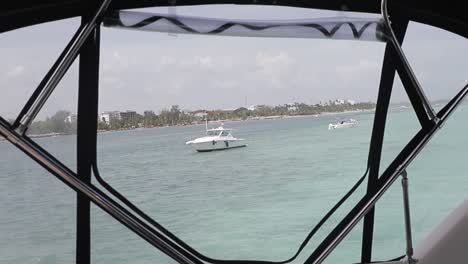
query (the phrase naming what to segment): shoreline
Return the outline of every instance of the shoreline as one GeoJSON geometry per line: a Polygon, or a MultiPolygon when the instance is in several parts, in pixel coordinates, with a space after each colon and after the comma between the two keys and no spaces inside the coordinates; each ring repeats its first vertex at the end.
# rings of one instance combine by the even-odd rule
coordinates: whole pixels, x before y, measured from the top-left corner
{"type": "MultiPolygon", "coordinates": [[[[372,112],[375,111],[375,108],[371,109],[365,109],[351,110],[339,112],[323,112],[319,114],[293,115],[283,115],[265,116],[261,116],[244,119],[236,119],[216,120],[208,121],[208,123],[234,122],[256,121],[263,120],[273,120],[291,118],[297,118],[316,117],[356,113],[372,112]]],[[[127,128],[123,129],[109,130],[97,130],[97,134],[110,133],[125,131],[132,131],[145,129],[164,128],[186,126],[192,126],[203,125],[205,121],[199,121],[199,122],[188,124],[180,124],[163,126],[145,127],[127,128]]],[[[70,135],[74,135],[77,133],[62,133],[50,132],[52,133],[38,134],[28,135],[29,138],[47,138],[65,136],[70,135]]],[[[7,141],[4,137],[0,137],[0,142],[7,141]]]]}

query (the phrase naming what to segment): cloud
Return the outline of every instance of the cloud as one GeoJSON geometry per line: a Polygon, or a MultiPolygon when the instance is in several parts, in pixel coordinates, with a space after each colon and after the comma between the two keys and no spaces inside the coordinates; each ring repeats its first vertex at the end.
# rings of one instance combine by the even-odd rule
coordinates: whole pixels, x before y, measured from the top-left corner
{"type": "Polygon", "coordinates": [[[167,66],[175,65],[177,62],[175,58],[170,56],[164,55],[160,58],[159,63],[162,67],[167,66]]]}
{"type": "Polygon", "coordinates": [[[340,65],[336,67],[336,72],[346,78],[354,77],[365,74],[378,74],[381,66],[376,62],[373,62],[366,59],[361,59],[355,64],[340,65]]]}
{"type": "Polygon", "coordinates": [[[12,68],[8,71],[4,73],[4,77],[6,78],[11,77],[17,77],[23,74],[25,69],[25,67],[21,65],[18,65],[12,68]]]}
{"type": "Polygon", "coordinates": [[[256,57],[256,65],[261,68],[268,73],[275,72],[277,68],[282,69],[291,67],[292,63],[293,65],[295,61],[293,58],[291,58],[289,54],[283,51],[281,51],[275,54],[266,54],[262,52],[259,52],[256,57]]]}
{"type": "Polygon", "coordinates": [[[213,67],[213,62],[211,56],[194,56],[194,58],[195,64],[204,67],[209,68],[213,67]]]}
{"type": "MultiPolygon", "coordinates": [[[[380,43],[353,41],[340,41],[301,39],[278,39],[198,36],[194,35],[180,35],[174,37],[163,34],[144,33],[103,28],[101,36],[100,110],[123,110],[130,109],[141,111],[148,109],[158,110],[177,103],[184,109],[207,108],[232,108],[243,105],[247,96],[247,104],[279,104],[292,101],[302,101],[310,103],[342,97],[358,100],[375,100],[379,81],[384,45],[380,43]]],[[[15,89],[4,89],[4,96],[0,97],[0,113],[15,116],[66,44],[77,25],[55,22],[30,28],[26,31],[13,31],[3,36],[0,54],[2,61],[0,65],[0,86],[15,89]],[[28,45],[22,45],[35,36],[49,36],[45,38],[37,38],[38,42],[33,49],[28,45]],[[68,34],[50,34],[58,30],[68,34]]],[[[462,72],[468,67],[468,61],[461,54],[468,52],[465,40],[451,37],[446,33],[433,30],[429,27],[411,22],[404,48],[415,71],[431,99],[438,99],[454,93],[449,87],[459,88],[467,76],[462,72]]],[[[304,18],[323,15],[322,11],[292,8],[250,8],[217,6],[208,8],[204,14],[211,16],[264,19],[269,18],[304,18]]],[[[77,80],[77,70],[71,70],[59,85],[42,113],[49,115],[64,107],[72,107],[76,102],[77,80]]],[[[403,91],[400,97],[392,95],[392,99],[408,99],[403,91]]],[[[200,11],[205,7],[197,7],[200,11]]]]}
{"type": "Polygon", "coordinates": [[[253,76],[258,78],[262,78],[267,81],[271,88],[280,89],[287,89],[290,83],[295,77],[295,73],[297,65],[295,59],[290,56],[287,52],[281,51],[276,53],[268,54],[260,52],[256,55],[255,62],[257,69],[257,76],[253,76]]]}

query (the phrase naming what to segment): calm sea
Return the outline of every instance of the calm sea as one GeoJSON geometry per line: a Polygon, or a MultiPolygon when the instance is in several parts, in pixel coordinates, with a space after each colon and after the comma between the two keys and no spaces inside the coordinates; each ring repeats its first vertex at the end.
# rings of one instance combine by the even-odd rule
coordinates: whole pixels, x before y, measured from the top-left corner
{"type": "MultiPolygon", "coordinates": [[[[234,135],[246,139],[248,148],[206,153],[197,153],[185,145],[185,141],[204,134],[204,125],[147,129],[98,134],[98,160],[101,176],[160,223],[205,255],[216,258],[282,260],[292,256],[308,232],[357,180],[365,172],[373,117],[373,112],[226,123],[226,127],[235,128],[234,135]],[[355,128],[327,131],[330,122],[348,118],[358,119],[359,124],[355,128]]],[[[6,142],[0,142],[0,263],[73,263],[75,252],[75,193],[6,142]]],[[[466,155],[468,144],[468,106],[463,104],[409,168],[410,194],[413,230],[416,244],[455,207],[466,198],[468,184],[466,155]]],[[[170,263],[174,262],[128,230],[97,207],[92,208],[92,263],[170,263]]],[[[384,260],[405,254],[404,226],[401,185],[398,180],[376,206],[374,260],[384,260]]],[[[393,109],[389,115],[382,166],[386,167],[419,128],[411,109],[393,109]]],[[[359,262],[362,226],[358,225],[327,260],[326,263],[350,263],[359,262]]],[[[75,169],[76,151],[75,136],[36,139],[36,141],[71,167],[75,169]]],[[[323,228],[299,257],[297,263],[303,261],[365,192],[364,184],[323,228]]]]}

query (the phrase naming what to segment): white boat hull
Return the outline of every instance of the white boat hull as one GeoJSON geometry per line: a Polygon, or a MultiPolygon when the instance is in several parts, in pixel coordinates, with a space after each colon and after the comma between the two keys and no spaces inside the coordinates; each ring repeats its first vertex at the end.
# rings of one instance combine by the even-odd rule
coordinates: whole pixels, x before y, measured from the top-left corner
{"type": "Polygon", "coordinates": [[[243,140],[212,140],[214,141],[206,142],[194,143],[190,144],[196,151],[201,152],[205,152],[221,150],[225,150],[235,148],[245,147],[247,146],[243,140]]]}
{"type": "Polygon", "coordinates": [[[186,142],[186,145],[191,145],[196,151],[200,152],[204,152],[229,149],[243,147],[248,146],[244,142],[244,140],[232,136],[230,131],[233,129],[226,129],[221,126],[220,127],[211,129],[206,129],[207,132],[207,136],[202,137],[191,140],[186,142]]]}
{"type": "Polygon", "coordinates": [[[328,129],[330,130],[344,128],[349,128],[354,127],[357,125],[354,123],[346,123],[342,124],[329,124],[329,125],[328,129]]]}
{"type": "Polygon", "coordinates": [[[357,121],[353,119],[348,120],[350,121],[344,121],[340,123],[330,123],[328,127],[328,130],[331,130],[345,128],[351,128],[356,126],[357,125],[357,121]]]}

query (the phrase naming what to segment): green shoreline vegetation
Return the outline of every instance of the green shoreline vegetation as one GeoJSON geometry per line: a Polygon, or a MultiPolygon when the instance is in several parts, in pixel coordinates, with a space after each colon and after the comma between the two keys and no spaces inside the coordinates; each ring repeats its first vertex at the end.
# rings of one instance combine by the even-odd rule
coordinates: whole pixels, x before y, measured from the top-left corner
{"type": "MultiPolygon", "coordinates": [[[[119,118],[107,118],[111,120],[102,119],[98,121],[98,131],[104,131],[123,130],[139,128],[143,128],[161,127],[183,125],[191,125],[203,123],[207,119],[210,121],[238,121],[267,118],[297,116],[314,115],[318,115],[326,113],[337,113],[351,111],[362,111],[375,109],[375,103],[371,102],[360,102],[356,103],[342,100],[338,100],[320,104],[309,105],[304,103],[297,103],[274,106],[260,105],[250,108],[241,107],[234,110],[210,110],[182,111],[177,104],[168,109],[163,110],[158,114],[152,111],[145,111],[142,115],[133,111],[119,112],[119,118]]],[[[50,136],[72,134],[76,132],[77,127],[76,116],[65,110],[60,110],[52,116],[40,121],[33,122],[27,133],[31,136],[50,136]]]]}

